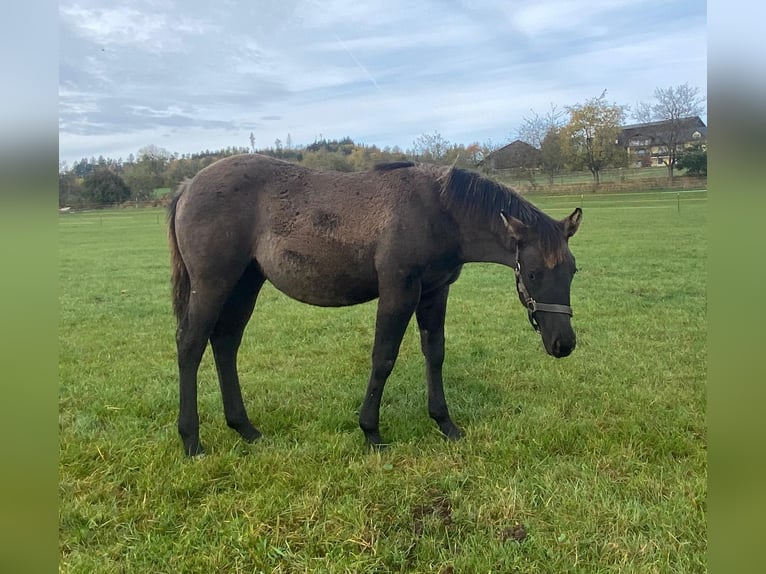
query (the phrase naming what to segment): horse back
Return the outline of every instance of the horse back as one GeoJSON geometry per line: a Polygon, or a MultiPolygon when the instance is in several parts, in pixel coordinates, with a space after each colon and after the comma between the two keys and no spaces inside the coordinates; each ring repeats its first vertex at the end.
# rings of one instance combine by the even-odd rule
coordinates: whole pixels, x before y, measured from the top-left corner
{"type": "Polygon", "coordinates": [[[255,154],[247,154],[221,160],[201,171],[194,179],[176,208],[176,228],[182,253],[199,254],[200,259],[216,258],[219,274],[227,265],[239,273],[254,259],[266,278],[287,295],[311,304],[327,306],[349,305],[373,299],[378,295],[378,277],[381,267],[392,266],[412,272],[450,260],[446,267],[455,267],[448,251],[455,250],[454,221],[439,207],[438,183],[432,173],[411,167],[355,173],[322,172],[255,154]],[[184,235],[182,228],[194,231],[184,235]]]}

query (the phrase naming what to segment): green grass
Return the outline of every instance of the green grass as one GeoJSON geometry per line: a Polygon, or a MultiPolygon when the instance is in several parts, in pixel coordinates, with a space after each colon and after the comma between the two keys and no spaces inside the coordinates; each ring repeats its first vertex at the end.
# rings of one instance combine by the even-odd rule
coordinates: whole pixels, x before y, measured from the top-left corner
{"type": "MultiPolygon", "coordinates": [[[[344,309],[319,309],[291,301],[268,286],[263,290],[239,355],[243,391],[252,419],[266,436],[250,446],[226,427],[210,352],[202,362],[199,399],[202,436],[209,454],[198,460],[185,460],[176,430],[177,386],[164,217],[159,210],[125,210],[60,216],[60,568],[62,572],[457,572],[557,572],[706,572],[706,441],[705,408],[706,350],[706,193],[680,194],[680,215],[676,193],[585,197],[583,224],[571,244],[579,266],[572,297],[579,346],[571,357],[558,361],[546,355],[514,294],[512,270],[494,265],[468,265],[452,290],[447,319],[446,393],[454,420],[466,431],[463,441],[445,442],[426,412],[423,362],[414,325],[410,326],[383,401],[380,429],[393,446],[379,455],[367,452],[356,420],[368,373],[375,303],[344,309]]],[[[550,214],[561,218],[581,202],[580,197],[535,197],[550,214]]]]}

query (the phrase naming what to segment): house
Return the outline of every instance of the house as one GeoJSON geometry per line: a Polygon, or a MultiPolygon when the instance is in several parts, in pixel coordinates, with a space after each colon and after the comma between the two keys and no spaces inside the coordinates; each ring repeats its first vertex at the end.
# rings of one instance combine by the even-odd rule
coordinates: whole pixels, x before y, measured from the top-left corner
{"type": "Polygon", "coordinates": [[[636,167],[665,166],[669,156],[669,149],[674,145],[677,153],[698,145],[706,150],[707,138],[707,127],[698,115],[674,120],[665,120],[624,126],[616,142],[628,151],[630,165],[636,167]]]}
{"type": "Polygon", "coordinates": [[[540,163],[540,150],[527,143],[520,140],[515,141],[500,148],[491,153],[487,157],[482,163],[491,169],[532,169],[538,167],[540,163]]]}

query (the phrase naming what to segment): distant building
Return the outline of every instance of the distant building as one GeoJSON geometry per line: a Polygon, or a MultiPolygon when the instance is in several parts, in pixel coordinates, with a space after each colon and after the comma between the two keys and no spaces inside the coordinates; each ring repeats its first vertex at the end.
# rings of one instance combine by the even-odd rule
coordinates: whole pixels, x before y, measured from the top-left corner
{"type": "Polygon", "coordinates": [[[517,140],[493,152],[481,163],[485,166],[491,169],[530,169],[537,168],[540,163],[540,150],[527,143],[520,140],[517,140]]]}
{"type": "Polygon", "coordinates": [[[707,127],[698,115],[676,120],[665,120],[624,126],[617,140],[618,144],[627,150],[631,167],[640,167],[663,166],[668,158],[669,149],[674,145],[678,153],[698,145],[706,150],[707,138],[707,127]]]}

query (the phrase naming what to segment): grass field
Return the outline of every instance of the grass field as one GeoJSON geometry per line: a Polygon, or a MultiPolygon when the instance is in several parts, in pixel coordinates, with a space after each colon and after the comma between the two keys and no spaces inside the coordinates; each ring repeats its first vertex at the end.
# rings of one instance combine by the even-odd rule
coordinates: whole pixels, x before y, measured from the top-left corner
{"type": "MultiPolygon", "coordinates": [[[[546,355],[515,295],[512,270],[494,265],[468,265],[452,290],[447,319],[446,393],[454,420],[466,431],[462,442],[446,442],[426,413],[424,367],[415,326],[411,324],[382,402],[381,431],[392,446],[382,453],[368,453],[356,421],[367,377],[375,303],[344,309],[319,309],[288,300],[268,285],[262,292],[239,356],[243,391],[253,422],[266,436],[251,446],[226,427],[211,355],[207,352],[201,369],[199,398],[202,436],[209,455],[185,460],[176,430],[177,384],[164,214],[159,210],[124,210],[60,215],[60,571],[65,572],[240,572],[633,573],[705,573],[706,535],[706,192],[585,196],[583,224],[571,243],[579,268],[571,293],[579,344],[572,356],[558,361],[546,355]]],[[[577,197],[532,197],[547,212],[561,218],[582,201],[577,197]]]]}

